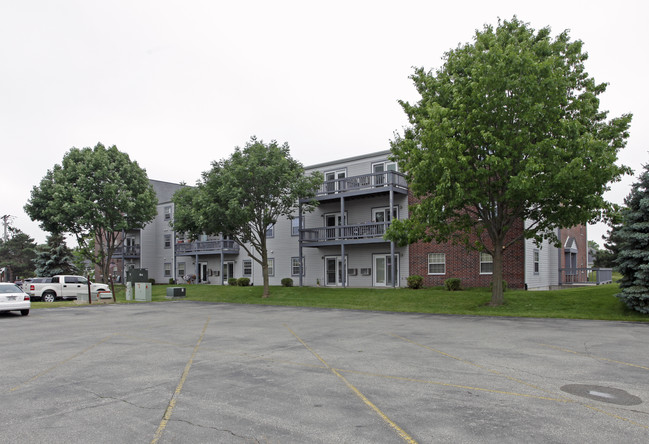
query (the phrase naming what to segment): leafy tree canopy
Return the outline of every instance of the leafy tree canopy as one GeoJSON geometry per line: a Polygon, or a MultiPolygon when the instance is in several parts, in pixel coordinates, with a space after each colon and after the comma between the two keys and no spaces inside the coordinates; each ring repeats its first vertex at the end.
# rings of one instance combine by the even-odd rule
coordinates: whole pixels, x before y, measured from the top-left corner
{"type": "Polygon", "coordinates": [[[618,270],[623,276],[620,282],[621,293],[616,295],[631,308],[643,313],[649,314],[649,164],[640,177],[639,181],[633,185],[630,193],[625,200],[626,207],[622,214],[622,225],[617,231],[617,245],[619,249],[616,261],[618,270]]]}
{"type": "MultiPolygon", "coordinates": [[[[205,172],[195,188],[183,188],[174,195],[175,208],[174,229],[197,235],[202,233],[227,236],[239,243],[255,261],[262,266],[264,282],[264,297],[268,297],[268,258],[266,246],[268,228],[276,223],[280,217],[289,217],[296,211],[299,199],[313,197],[322,180],[321,175],[316,173],[306,177],[302,164],[292,158],[288,144],[279,145],[275,140],[267,144],[253,136],[243,149],[237,147],[230,158],[212,163],[212,169],[205,172]]],[[[307,205],[304,210],[311,210],[313,205],[307,205]]]]}
{"type": "Polygon", "coordinates": [[[492,304],[502,304],[502,251],[521,238],[507,235],[515,224],[527,220],[522,236],[540,241],[547,238],[557,241],[553,233],[557,227],[567,227],[601,219],[614,207],[602,197],[609,183],[630,172],[628,167],[616,165],[618,151],[626,145],[631,114],[606,121],[607,111],[600,111],[598,96],[606,90],[606,84],[598,84],[586,72],[584,64],[587,58],[580,41],[571,41],[566,30],[553,39],[549,27],[536,31],[515,17],[494,27],[488,25],[476,32],[473,43],[459,46],[445,53],[443,66],[435,72],[417,68],[411,77],[421,98],[416,104],[400,101],[411,125],[391,142],[393,157],[407,175],[411,191],[418,201],[411,209],[409,219],[392,223],[388,236],[402,243],[434,240],[440,242],[452,240],[491,254],[494,262],[492,304]]]}
{"type": "Polygon", "coordinates": [[[64,156],[61,165],[56,164],[32,190],[30,198],[24,209],[33,220],[39,220],[43,229],[54,234],[70,233],[75,236],[80,247],[87,247],[88,239],[94,239],[97,245],[93,262],[101,267],[104,278],[108,277],[110,260],[120,238],[121,231],[141,228],[155,217],[156,213],[157,198],[144,170],[125,153],[119,151],[116,146],[107,148],[99,142],[94,148],[72,148],[64,156]]]}

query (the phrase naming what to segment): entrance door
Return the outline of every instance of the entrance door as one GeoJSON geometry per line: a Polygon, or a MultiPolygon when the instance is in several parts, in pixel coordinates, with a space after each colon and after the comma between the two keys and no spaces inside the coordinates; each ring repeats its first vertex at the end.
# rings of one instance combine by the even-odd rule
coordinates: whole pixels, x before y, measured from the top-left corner
{"type": "Polygon", "coordinates": [[[342,260],[340,256],[326,256],[325,259],[325,286],[342,286],[343,281],[342,277],[343,271],[343,265],[342,260]]]}
{"type": "Polygon", "coordinates": [[[332,213],[325,215],[325,226],[328,227],[326,230],[326,240],[330,240],[335,239],[339,237],[336,228],[329,228],[330,227],[336,227],[341,225],[342,223],[341,213],[332,213]]]}
{"type": "Polygon", "coordinates": [[[208,280],[207,271],[207,262],[199,262],[198,272],[197,281],[198,283],[205,282],[208,280]]]}
{"type": "Polygon", "coordinates": [[[225,284],[229,281],[227,280],[234,277],[234,262],[230,261],[226,261],[228,262],[224,262],[223,281],[224,285],[225,284]]]}
{"type": "Polygon", "coordinates": [[[372,169],[374,176],[374,186],[383,186],[387,184],[388,180],[388,174],[378,174],[381,173],[386,173],[389,171],[397,171],[397,164],[393,162],[380,162],[382,163],[373,164],[372,169]]]}
{"type": "MultiPolygon", "coordinates": [[[[387,254],[378,254],[374,256],[374,286],[392,286],[392,264],[391,255],[387,254]]],[[[398,286],[398,256],[395,254],[396,263],[395,272],[396,286],[398,286]]]]}
{"type": "Polygon", "coordinates": [[[326,188],[328,193],[333,193],[338,191],[341,187],[342,182],[341,179],[345,179],[346,174],[344,170],[342,171],[337,171],[329,172],[325,173],[326,188]]]}

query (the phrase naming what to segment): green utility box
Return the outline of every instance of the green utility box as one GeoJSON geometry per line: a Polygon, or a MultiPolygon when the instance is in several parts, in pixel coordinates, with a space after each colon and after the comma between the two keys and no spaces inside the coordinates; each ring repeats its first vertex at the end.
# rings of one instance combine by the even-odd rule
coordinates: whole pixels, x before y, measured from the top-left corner
{"type": "Polygon", "coordinates": [[[186,296],[186,288],[182,287],[168,287],[166,290],[166,298],[169,299],[182,298],[186,296]]]}

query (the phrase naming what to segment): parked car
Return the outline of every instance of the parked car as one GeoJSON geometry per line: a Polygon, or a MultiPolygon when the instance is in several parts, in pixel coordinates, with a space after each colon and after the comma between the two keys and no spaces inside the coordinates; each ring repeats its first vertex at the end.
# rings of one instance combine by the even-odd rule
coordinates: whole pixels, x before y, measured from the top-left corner
{"type": "MultiPolygon", "coordinates": [[[[82,276],[64,275],[60,275],[49,278],[33,278],[31,283],[23,285],[25,292],[33,298],[42,300],[46,302],[53,302],[58,299],[75,299],[86,296],[88,291],[88,282],[86,278],[82,276]],[[40,279],[44,279],[47,282],[35,282],[40,279]]],[[[99,291],[108,291],[108,286],[105,284],[90,283],[91,294],[95,297],[99,291]]]]}
{"type": "Polygon", "coordinates": [[[31,303],[29,295],[24,292],[16,285],[12,283],[0,283],[0,312],[11,311],[20,311],[21,315],[25,316],[29,314],[31,303]]]}

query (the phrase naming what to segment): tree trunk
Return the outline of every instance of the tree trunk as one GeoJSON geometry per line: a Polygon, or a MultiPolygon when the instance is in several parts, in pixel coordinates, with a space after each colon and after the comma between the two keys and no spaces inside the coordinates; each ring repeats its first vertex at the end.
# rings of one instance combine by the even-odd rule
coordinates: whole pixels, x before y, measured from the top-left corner
{"type": "Polygon", "coordinates": [[[503,290],[503,248],[501,239],[494,242],[493,266],[492,281],[492,294],[490,306],[500,306],[504,303],[503,290]]]}
{"type": "Polygon", "coordinates": [[[269,287],[268,264],[268,255],[264,245],[261,253],[262,261],[262,265],[263,287],[263,291],[262,298],[267,298],[270,296],[269,287]]]}

